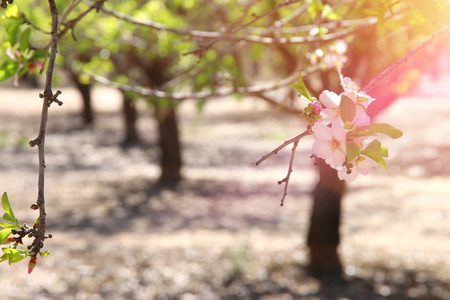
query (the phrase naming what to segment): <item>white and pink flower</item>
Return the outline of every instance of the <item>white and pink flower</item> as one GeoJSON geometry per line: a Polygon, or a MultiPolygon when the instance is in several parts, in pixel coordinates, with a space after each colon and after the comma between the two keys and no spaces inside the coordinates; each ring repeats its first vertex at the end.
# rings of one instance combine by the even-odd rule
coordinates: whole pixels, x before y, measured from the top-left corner
{"type": "Polygon", "coordinates": [[[336,169],[341,168],[344,164],[346,160],[346,143],[345,145],[347,131],[339,124],[331,124],[331,127],[327,125],[322,122],[317,122],[311,129],[314,135],[317,139],[313,145],[312,150],[313,154],[315,157],[324,159],[327,164],[336,169]]]}

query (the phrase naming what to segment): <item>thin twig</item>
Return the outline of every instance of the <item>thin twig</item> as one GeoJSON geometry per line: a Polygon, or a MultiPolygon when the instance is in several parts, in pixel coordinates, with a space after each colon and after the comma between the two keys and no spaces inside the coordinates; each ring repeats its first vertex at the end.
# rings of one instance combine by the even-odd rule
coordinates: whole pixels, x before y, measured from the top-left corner
{"type": "Polygon", "coordinates": [[[46,226],[46,216],[44,191],[45,165],[45,139],[48,116],[48,110],[52,102],[55,102],[62,106],[62,103],[57,98],[61,92],[59,90],[54,96],[52,90],[52,81],[57,51],[58,33],[58,11],[54,0],[50,0],[48,1],[52,18],[51,43],[51,51],[46,74],[44,93],[39,95],[43,100],[40,128],[38,137],[29,143],[31,147],[38,146],[39,160],[38,193],[38,198],[36,203],[31,206],[32,209],[39,209],[39,216],[38,221],[34,224],[35,234],[33,232],[34,240],[29,248],[33,254],[32,257],[36,258],[36,257],[43,245],[44,240],[49,237],[45,236],[46,226]]]}
{"type": "Polygon", "coordinates": [[[289,164],[287,176],[282,180],[277,183],[280,185],[283,183],[285,183],[284,192],[281,201],[280,206],[283,206],[284,204],[284,200],[287,195],[288,186],[291,174],[293,170],[293,165],[295,153],[297,147],[299,142],[299,140],[298,140],[294,142],[293,145],[290,162],[289,164]]]}
{"type": "Polygon", "coordinates": [[[213,45],[219,41],[227,37],[232,35],[237,32],[245,28],[246,28],[260,20],[274,13],[283,7],[285,7],[301,1],[299,0],[288,0],[290,1],[285,1],[285,2],[276,6],[276,7],[269,11],[259,16],[253,15],[254,17],[252,20],[232,30],[223,33],[219,36],[211,41],[207,44],[198,48],[197,49],[183,54],[183,55],[196,54],[200,56],[201,56],[202,53],[208,49],[213,45]]]}
{"type": "Polygon", "coordinates": [[[423,42],[417,47],[402,58],[394,63],[365,86],[362,90],[368,92],[380,82],[390,75],[392,73],[396,71],[400,66],[404,64],[410,59],[432,44],[432,42],[445,33],[449,29],[448,24],[440,30],[432,35],[430,38],[423,42]]]}
{"type": "Polygon", "coordinates": [[[256,166],[257,166],[267,159],[277,154],[278,154],[278,152],[287,146],[292,143],[297,142],[304,137],[312,134],[311,130],[309,129],[307,129],[307,130],[293,138],[284,142],[284,143],[268,154],[262,157],[256,162],[256,166]]]}
{"type": "MultiPolygon", "coordinates": [[[[72,30],[72,34],[77,23],[81,21],[86,15],[94,9],[98,11],[106,0],[100,0],[95,3],[94,3],[85,11],[79,14],[73,19],[68,21],[60,25],[64,25],[64,27],[58,34],[58,38],[60,38],[70,30],[72,30]]],[[[75,4],[78,5],[78,3],[75,4]]],[[[74,36],[73,33],[72,36],[74,36]]]]}
{"type": "Polygon", "coordinates": [[[285,178],[278,182],[278,184],[280,184],[285,183],[284,192],[281,200],[281,204],[279,205],[283,206],[284,204],[284,200],[287,195],[288,186],[291,174],[293,170],[293,165],[295,153],[297,147],[300,140],[304,137],[312,134],[310,127],[308,127],[308,129],[302,133],[291,139],[284,142],[284,143],[268,154],[259,159],[256,163],[256,167],[257,166],[264,161],[269,158],[275,155],[289,144],[293,143],[293,146],[289,165],[287,175],[285,178]]]}
{"type": "Polygon", "coordinates": [[[208,62],[203,65],[181,72],[172,79],[161,86],[162,89],[166,89],[171,88],[181,83],[186,80],[190,79],[205,71],[209,67],[213,66],[218,63],[223,61],[223,58],[227,55],[241,49],[247,45],[247,42],[243,41],[240,41],[229,48],[222,52],[218,53],[217,57],[212,61],[208,62]]]}
{"type": "MultiPolygon", "coordinates": [[[[215,43],[219,40],[225,39],[232,40],[240,40],[254,43],[271,44],[294,44],[322,42],[342,38],[368,26],[377,24],[378,17],[368,17],[359,19],[338,21],[321,24],[321,26],[329,29],[333,29],[358,26],[362,28],[354,28],[328,34],[321,36],[293,37],[289,38],[285,37],[281,38],[271,37],[265,35],[276,33],[278,35],[307,33],[317,25],[308,25],[286,28],[281,28],[277,26],[262,29],[257,27],[247,27],[247,32],[260,35],[262,36],[248,35],[235,35],[233,34],[249,25],[245,24],[238,28],[224,32],[194,30],[173,28],[151,20],[142,20],[123,13],[119,12],[104,7],[98,2],[104,2],[104,0],[96,2],[95,3],[87,0],[82,0],[83,3],[87,5],[92,9],[98,9],[114,17],[131,23],[140,26],[148,27],[160,31],[166,31],[199,39],[215,39],[209,43],[215,43]]],[[[280,20],[280,27],[292,21],[295,16],[301,15],[308,6],[307,4],[293,12],[290,18],[280,20]]],[[[287,4],[281,4],[274,9],[250,22],[253,23],[262,18],[274,12],[287,4]]],[[[207,50],[212,44],[202,46],[203,51],[207,50]]],[[[185,53],[185,55],[200,51],[198,49],[185,53]]],[[[394,17],[387,12],[385,18],[389,18],[394,17]]],[[[293,1],[289,5],[297,2],[299,1],[293,1]]]]}

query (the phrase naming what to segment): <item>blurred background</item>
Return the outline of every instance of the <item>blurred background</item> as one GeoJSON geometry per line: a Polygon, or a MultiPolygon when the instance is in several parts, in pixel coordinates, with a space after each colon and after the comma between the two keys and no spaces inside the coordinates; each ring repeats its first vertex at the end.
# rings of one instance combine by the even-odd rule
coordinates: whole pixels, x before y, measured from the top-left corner
{"type": "MultiPolygon", "coordinates": [[[[376,122],[386,122],[404,131],[400,140],[381,139],[389,149],[388,172],[380,168],[346,186],[336,182],[336,174],[320,165],[320,174],[311,157],[312,137],[300,141],[284,207],[279,206],[284,187],[276,183],[286,176],[291,151],[288,147],[256,168],[255,161],[305,129],[305,123],[296,117],[307,103],[288,87],[303,72],[305,83],[316,98],[323,89],[341,92],[336,66],[362,87],[448,23],[448,3],[441,1],[387,1],[299,1],[283,6],[276,1],[152,1],[56,1],[62,21],[54,89],[61,89],[63,106],[51,106],[46,141],[46,200],[48,232],[54,236],[44,244],[50,255],[39,259],[36,269],[28,276],[25,260],[14,265],[0,264],[0,299],[450,299],[449,226],[450,142],[444,138],[450,134],[449,31],[443,31],[424,49],[368,93],[377,99],[370,112],[376,122]],[[165,92],[163,97],[155,96],[153,91],[165,92]]],[[[7,192],[18,220],[32,225],[37,214],[28,207],[36,200],[38,167],[37,150],[27,144],[36,137],[40,120],[44,77],[35,71],[44,64],[50,24],[46,0],[12,4],[2,11],[0,67],[13,66],[16,72],[0,72],[0,138],[0,193],[7,192]]]]}

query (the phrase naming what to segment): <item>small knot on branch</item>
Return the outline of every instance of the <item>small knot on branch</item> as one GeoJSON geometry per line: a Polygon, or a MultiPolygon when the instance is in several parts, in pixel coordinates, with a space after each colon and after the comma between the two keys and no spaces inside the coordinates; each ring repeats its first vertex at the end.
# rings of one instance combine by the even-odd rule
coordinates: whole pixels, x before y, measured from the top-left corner
{"type": "Polygon", "coordinates": [[[185,53],[181,54],[184,56],[191,55],[191,54],[199,56],[198,57],[197,63],[200,63],[201,60],[203,55],[204,51],[208,49],[206,48],[201,48],[203,47],[199,48],[195,50],[185,53]]]}
{"type": "Polygon", "coordinates": [[[64,103],[56,98],[62,93],[59,89],[54,95],[50,93],[50,95],[46,95],[41,93],[39,95],[40,98],[46,98],[47,102],[46,105],[49,107],[54,102],[58,104],[60,107],[64,103]]]}
{"type": "Polygon", "coordinates": [[[30,147],[34,147],[40,143],[41,139],[39,137],[35,139],[30,141],[29,143],[30,147]]]}
{"type": "Polygon", "coordinates": [[[98,13],[100,9],[101,9],[103,5],[106,0],[103,0],[96,2],[93,7],[95,8],[97,13],[98,13]]]}
{"type": "Polygon", "coordinates": [[[51,101],[57,103],[59,106],[63,105],[63,102],[57,99],[57,97],[61,94],[63,93],[59,90],[55,93],[56,94],[52,96],[51,101]]]}

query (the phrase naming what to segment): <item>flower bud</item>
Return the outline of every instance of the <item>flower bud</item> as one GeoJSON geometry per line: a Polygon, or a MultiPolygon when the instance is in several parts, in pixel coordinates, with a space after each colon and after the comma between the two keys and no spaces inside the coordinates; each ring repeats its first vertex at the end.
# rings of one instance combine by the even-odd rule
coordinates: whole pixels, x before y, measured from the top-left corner
{"type": "Polygon", "coordinates": [[[318,102],[313,102],[315,103],[311,103],[307,106],[309,106],[313,108],[313,112],[315,115],[319,115],[321,113],[322,109],[322,105],[318,102]]]}
{"type": "Polygon", "coordinates": [[[5,245],[15,242],[16,239],[13,237],[7,237],[9,238],[5,240],[2,244],[3,245],[5,245]]]}
{"type": "Polygon", "coordinates": [[[28,264],[28,274],[30,274],[32,272],[36,265],[37,261],[36,262],[36,257],[32,256],[28,264]]]}

